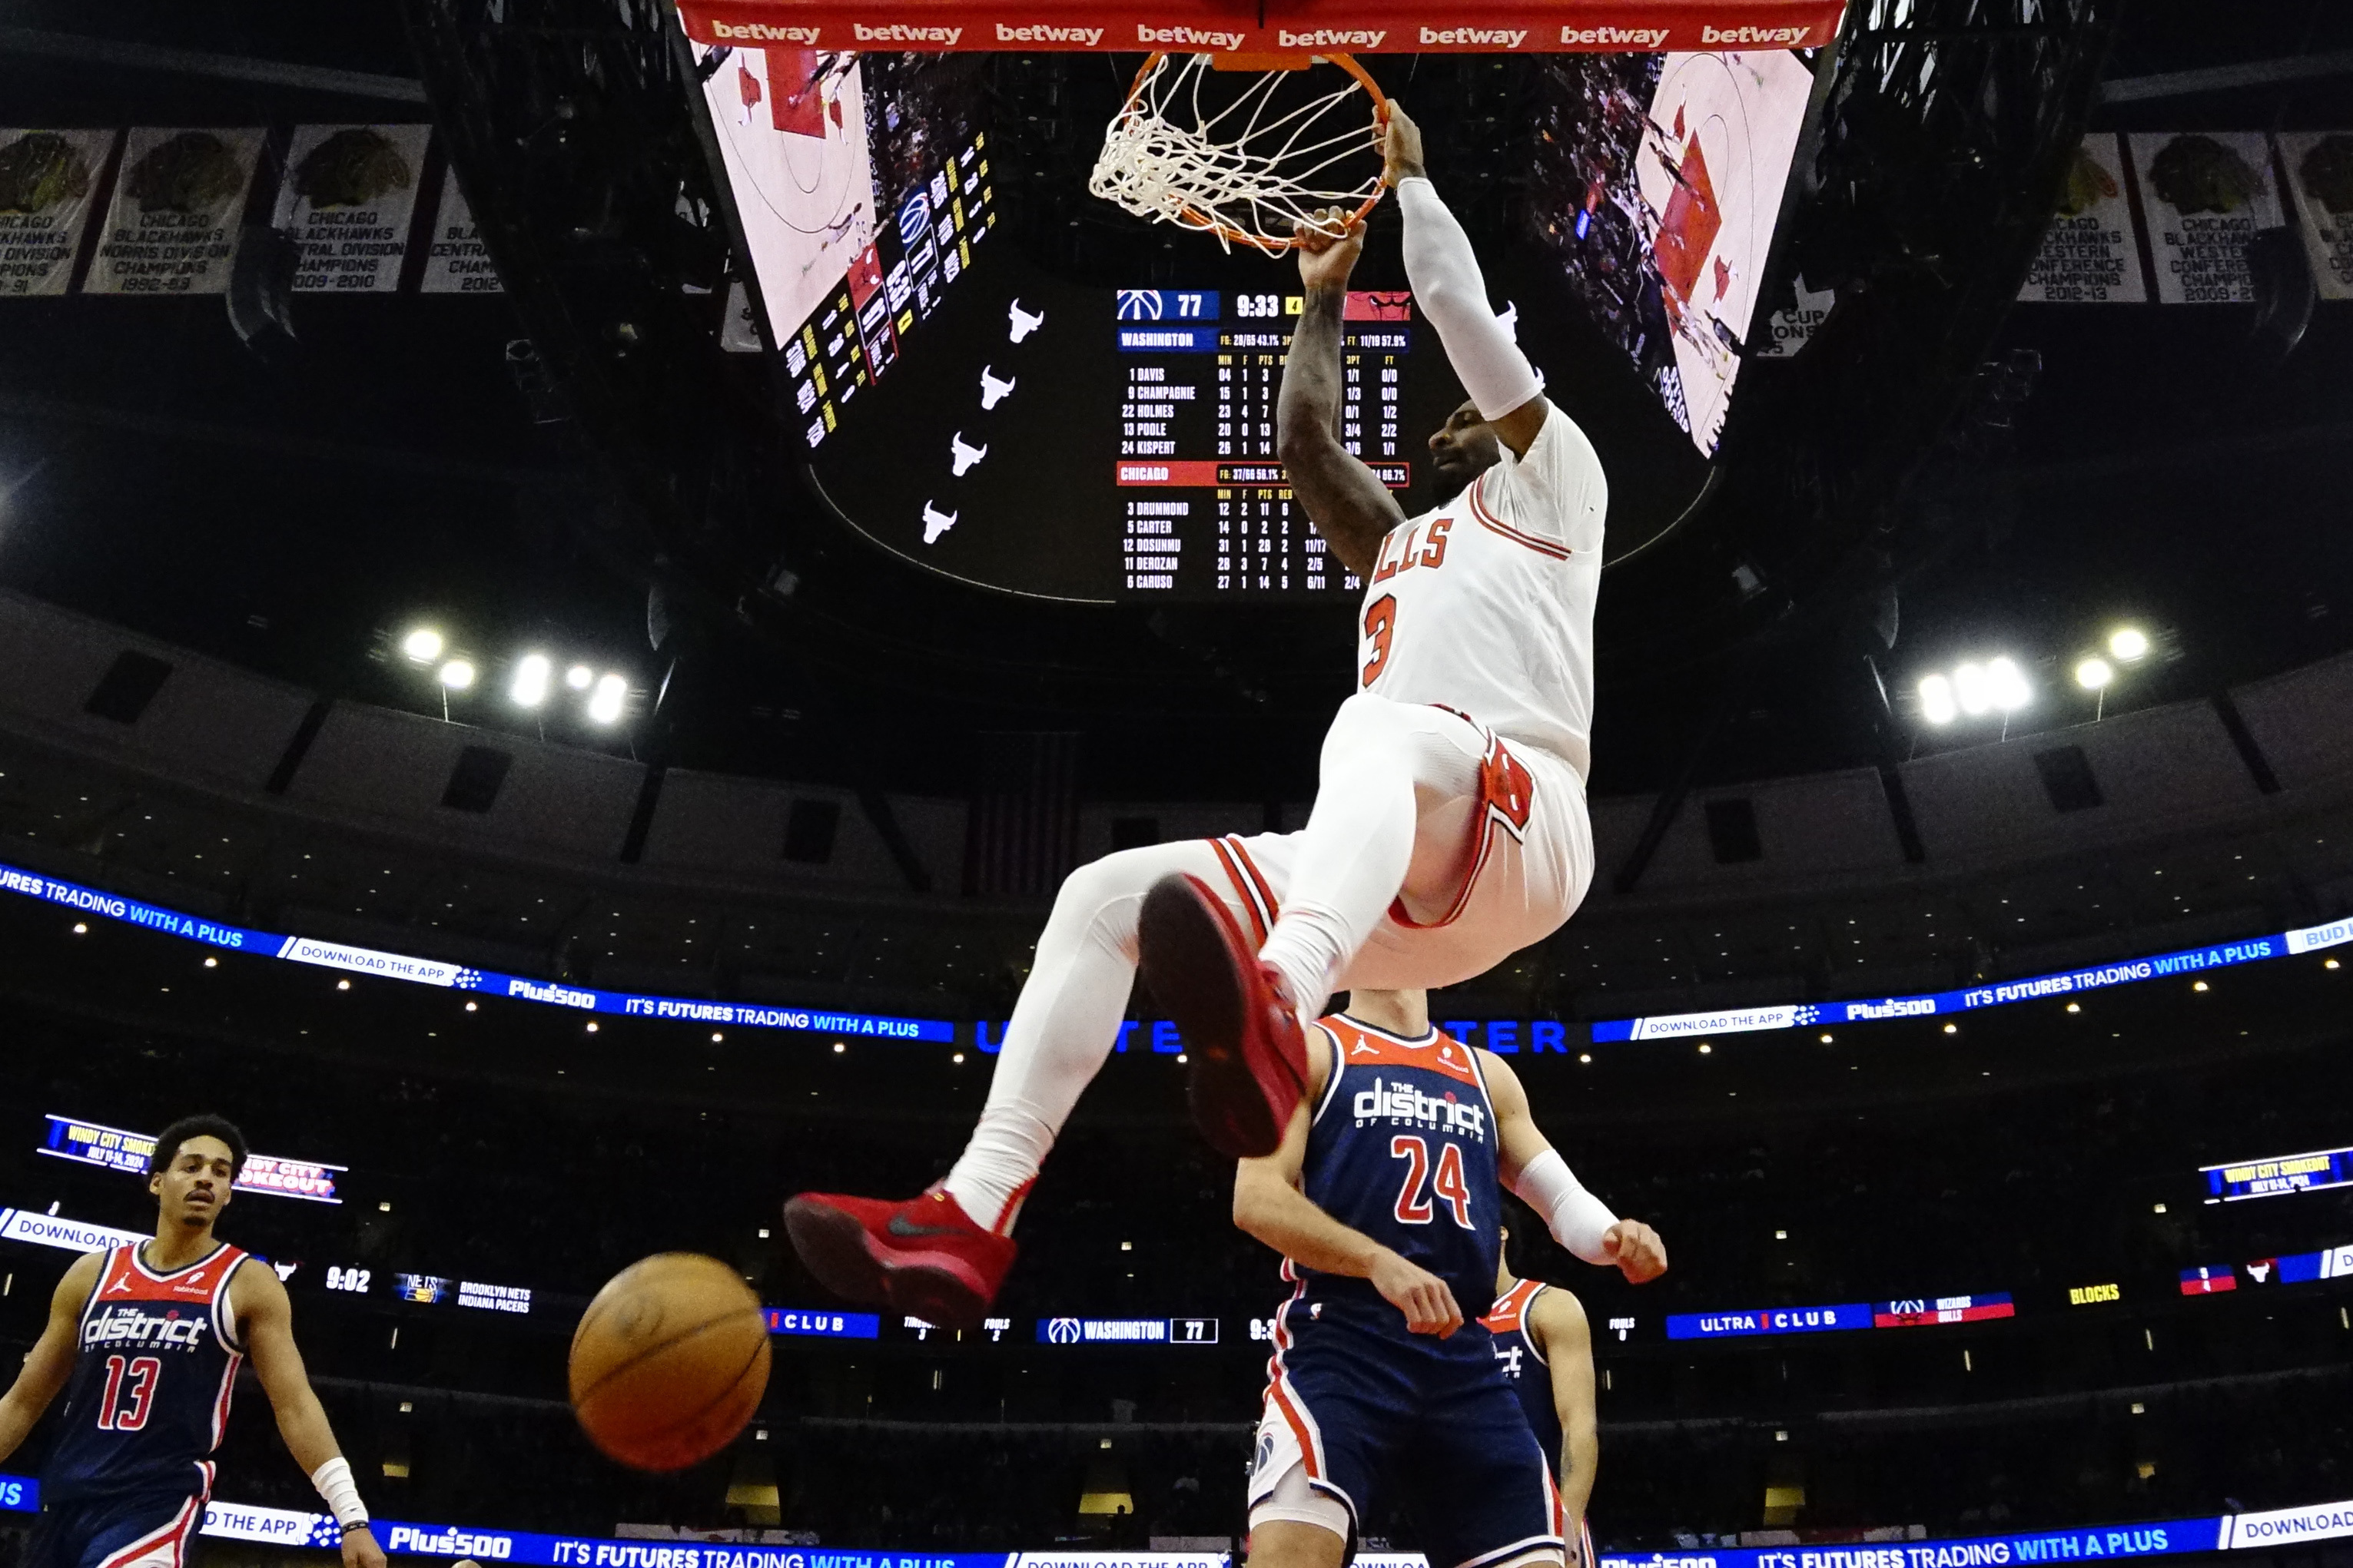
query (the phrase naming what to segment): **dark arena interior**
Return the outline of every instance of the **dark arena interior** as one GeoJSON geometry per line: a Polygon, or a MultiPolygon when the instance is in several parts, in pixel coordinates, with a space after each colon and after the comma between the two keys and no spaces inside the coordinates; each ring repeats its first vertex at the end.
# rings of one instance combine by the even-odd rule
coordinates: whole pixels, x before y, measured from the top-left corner
{"type": "MultiPolygon", "coordinates": [[[[1237,1227],[1236,1173],[1188,1118],[1183,1005],[1142,984],[1019,1219],[1020,1258],[975,1328],[830,1292],[795,1252],[779,1205],[806,1191],[905,1196],[945,1177],[982,1106],[1059,885],[1107,854],[1306,827],[1326,724],[1363,683],[1361,582],[1310,528],[1275,428],[1299,264],[1120,210],[1088,183],[1143,58],[1125,27],[1280,24],[1210,0],[1017,11],[920,0],[996,46],[928,39],[871,0],[217,0],[20,1],[1,26],[0,482],[0,1341],[29,1368],[76,1256],[157,1236],[146,1150],[184,1114],[227,1115],[253,1144],[220,1234],[276,1272],[311,1380],[386,1552],[472,1568],[1242,1568],[1261,1403],[1290,1338],[1276,1253],[1237,1227]],[[633,1469],[598,1451],[566,1392],[575,1328],[616,1271],[662,1251],[722,1258],[765,1309],[771,1371],[750,1418],[683,1469],[633,1469]],[[740,31],[753,15],[824,21],[805,38],[740,31]]],[[[2256,1568],[2353,1568],[2353,6],[2181,0],[1497,0],[1544,30],[1798,17],[1733,51],[1662,26],[1636,53],[1478,45],[1385,0],[1358,63],[1424,129],[1429,168],[1553,404],[1591,438],[1610,492],[1591,649],[1590,891],[1556,932],[1430,994],[1430,1019],[1516,1073],[1537,1123],[1598,1198],[1664,1238],[1672,1267],[1646,1284],[1575,1257],[1519,1199],[1497,1209],[1514,1272],[1573,1290],[1591,1328],[1590,1568],[1971,1568],[2145,1555],[2256,1568]]],[[[1421,442],[1463,395],[1408,271],[1400,200],[1379,202],[1348,301],[1344,439],[1411,514],[1443,501],[1421,442]]],[[[290,1458],[267,1390],[237,1364],[215,1479],[165,1568],[335,1563],[340,1506],[290,1458]]],[[[0,1568],[100,1567],[49,1541],[87,1405],[58,1398],[0,1462],[0,1568]]],[[[1385,1568],[1451,1568],[1404,1487],[1363,1500],[1347,1549],[1385,1568]]]]}

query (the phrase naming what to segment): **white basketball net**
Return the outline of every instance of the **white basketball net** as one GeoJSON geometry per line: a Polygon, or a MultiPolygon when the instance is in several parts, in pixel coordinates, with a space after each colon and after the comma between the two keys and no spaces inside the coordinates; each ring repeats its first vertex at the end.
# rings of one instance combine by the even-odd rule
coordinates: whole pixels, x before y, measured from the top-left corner
{"type": "Polygon", "coordinates": [[[1351,77],[1332,92],[1307,98],[1280,90],[1297,72],[1275,69],[1237,90],[1214,76],[1210,55],[1163,56],[1136,85],[1109,129],[1089,182],[1090,192],[1141,216],[1212,232],[1229,251],[1235,241],[1271,252],[1289,247],[1299,222],[1337,237],[1343,226],[1324,215],[1332,207],[1350,216],[1380,189],[1380,133],[1361,85],[1351,77]]]}

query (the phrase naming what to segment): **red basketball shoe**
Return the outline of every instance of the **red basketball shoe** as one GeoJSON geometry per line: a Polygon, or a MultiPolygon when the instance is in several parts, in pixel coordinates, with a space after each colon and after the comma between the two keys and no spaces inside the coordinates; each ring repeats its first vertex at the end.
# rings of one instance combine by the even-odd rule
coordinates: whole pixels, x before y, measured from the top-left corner
{"type": "Polygon", "coordinates": [[[1224,905],[1199,879],[1180,872],[1163,878],[1147,892],[1139,917],[1140,969],[1155,997],[1170,1012],[1188,1054],[1188,1100],[1195,1123],[1213,1148],[1232,1158],[1260,1157],[1274,1152],[1304,1091],[1307,1071],[1303,1031],[1273,972],[1263,964],[1224,905]]]}
{"type": "Polygon", "coordinates": [[[936,1187],[905,1203],[811,1192],[794,1196],[784,1206],[785,1227],[798,1255],[819,1282],[836,1294],[948,1328],[977,1329],[1018,1251],[1014,1240],[979,1226],[944,1189],[936,1187]]]}

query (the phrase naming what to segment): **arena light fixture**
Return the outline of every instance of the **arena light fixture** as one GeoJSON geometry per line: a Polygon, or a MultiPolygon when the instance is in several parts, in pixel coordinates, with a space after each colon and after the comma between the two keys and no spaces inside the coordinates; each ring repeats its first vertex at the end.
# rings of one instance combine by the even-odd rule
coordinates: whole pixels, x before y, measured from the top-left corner
{"type": "Polygon", "coordinates": [[[2032,700],[2032,688],[2016,662],[2006,655],[1989,660],[1986,667],[1989,700],[1994,708],[2006,714],[2016,711],[2030,705],[2032,700]]]}
{"type": "Polygon", "coordinates": [[[459,658],[447,661],[439,668],[438,678],[442,687],[452,691],[462,691],[472,688],[478,674],[475,666],[468,660],[459,658]]]}
{"type": "Polygon", "coordinates": [[[575,664],[566,670],[565,679],[567,687],[575,691],[586,691],[594,682],[594,671],[586,664],[575,664]]]}
{"type": "Polygon", "coordinates": [[[1952,722],[1958,713],[1952,680],[1943,674],[1932,674],[1920,680],[1917,689],[1923,716],[1929,723],[1941,726],[1952,722]]]}
{"type": "Polygon", "coordinates": [[[1986,667],[1973,661],[1961,663],[1953,672],[1953,684],[1957,701],[1961,712],[1971,717],[1981,717],[1993,707],[1991,679],[1986,667]]]}
{"type": "Polygon", "coordinates": [[[610,724],[618,721],[622,715],[628,691],[627,683],[621,675],[608,672],[596,679],[587,704],[587,717],[596,723],[610,724]]]}
{"type": "Polygon", "coordinates": [[[2119,659],[2128,662],[2137,660],[2146,656],[2150,650],[2150,641],[2145,632],[2134,626],[2126,626],[2114,629],[2108,639],[2109,652],[2119,659]]]}
{"type": "Polygon", "coordinates": [[[2079,686],[2088,690],[2100,691],[2106,688],[2115,679],[2115,668],[2105,658],[2091,657],[2082,660],[2075,668],[2074,678],[2079,686]]]}
{"type": "Polygon", "coordinates": [[[533,652],[522,656],[512,668],[508,695],[516,705],[526,708],[536,708],[545,701],[552,687],[553,665],[549,658],[542,653],[533,652]]]}
{"type": "Polygon", "coordinates": [[[440,656],[446,646],[446,640],[440,630],[428,626],[418,626],[406,633],[400,643],[401,651],[411,661],[420,664],[429,664],[440,656]]]}

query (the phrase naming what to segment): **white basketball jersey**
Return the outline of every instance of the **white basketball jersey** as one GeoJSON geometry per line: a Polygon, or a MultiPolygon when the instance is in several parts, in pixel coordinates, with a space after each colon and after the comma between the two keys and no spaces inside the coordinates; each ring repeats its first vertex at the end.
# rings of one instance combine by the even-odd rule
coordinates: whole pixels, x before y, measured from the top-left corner
{"type": "Polygon", "coordinates": [[[1398,526],[1384,539],[1366,591],[1359,627],[1359,688],[1401,702],[1443,706],[1459,710],[1506,739],[1542,748],[1588,773],[1592,710],[1593,625],[1607,505],[1607,481],[1595,450],[1581,429],[1553,406],[1524,458],[1509,452],[1451,501],[1398,526]]]}

